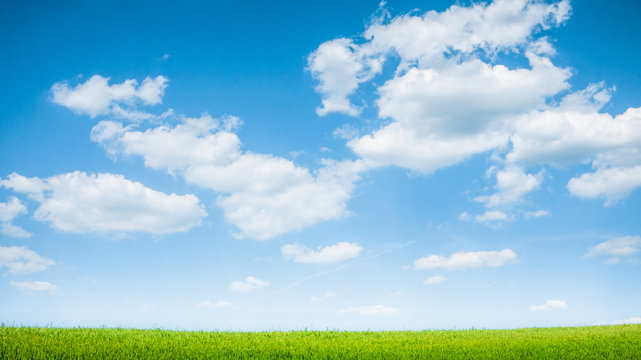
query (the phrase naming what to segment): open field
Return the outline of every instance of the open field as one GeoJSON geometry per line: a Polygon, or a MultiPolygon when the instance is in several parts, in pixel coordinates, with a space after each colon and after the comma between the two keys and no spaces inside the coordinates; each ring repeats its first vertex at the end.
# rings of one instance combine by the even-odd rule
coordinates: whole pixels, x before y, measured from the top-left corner
{"type": "Polygon", "coordinates": [[[74,359],[93,358],[116,359],[153,359],[286,358],[396,359],[401,358],[448,359],[452,358],[505,359],[525,358],[532,359],[641,359],[641,325],[608,326],[564,328],[542,328],[502,330],[356,332],[328,331],[266,332],[191,332],[158,330],[29,328],[25,327],[0,327],[0,359],[74,359]]]}

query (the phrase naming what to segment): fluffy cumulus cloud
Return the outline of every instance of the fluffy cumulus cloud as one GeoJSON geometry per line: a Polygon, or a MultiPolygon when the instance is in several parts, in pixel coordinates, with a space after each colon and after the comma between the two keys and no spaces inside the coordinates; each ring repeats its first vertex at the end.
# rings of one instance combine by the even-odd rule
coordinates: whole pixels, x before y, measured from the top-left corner
{"type": "Polygon", "coordinates": [[[321,167],[314,172],[296,165],[293,161],[267,154],[259,154],[241,150],[240,138],[232,131],[241,123],[238,118],[228,116],[218,120],[206,114],[198,118],[183,118],[180,124],[173,126],[163,125],[142,130],[133,125],[126,126],[119,122],[111,121],[100,121],[92,131],[92,139],[102,145],[110,155],[141,156],[147,167],[181,175],[188,182],[221,193],[216,203],[224,210],[225,218],[241,230],[238,236],[262,240],[284,233],[302,229],[323,221],[341,218],[347,215],[346,204],[361,173],[368,168],[365,161],[336,161],[324,160],[321,167]]]}
{"type": "Polygon", "coordinates": [[[627,196],[641,185],[641,108],[630,108],[621,114],[614,116],[597,111],[609,97],[607,89],[596,91],[595,86],[600,89],[603,85],[594,85],[583,91],[566,96],[558,107],[543,111],[532,112],[522,116],[515,122],[515,131],[511,138],[512,148],[505,158],[510,162],[528,165],[549,165],[562,168],[575,163],[590,163],[595,170],[570,179],[567,186],[570,193],[577,197],[591,199],[603,199],[606,206],[613,205],[619,200],[627,196]],[[571,96],[572,101],[564,101],[571,96]]]}
{"type": "Polygon", "coordinates": [[[562,24],[570,17],[570,3],[566,0],[548,3],[532,0],[499,0],[489,3],[480,3],[464,6],[455,5],[442,12],[413,13],[392,18],[388,15],[376,18],[359,37],[334,39],[321,44],[309,57],[311,74],[320,82],[316,90],[322,95],[321,116],[332,111],[358,115],[363,105],[352,102],[362,83],[374,83],[378,115],[384,121],[378,129],[359,137],[349,136],[348,147],[373,166],[395,165],[425,174],[459,163],[475,155],[492,151],[505,168],[497,173],[496,193],[475,198],[493,211],[505,212],[505,208],[517,204],[526,194],[539,188],[542,181],[542,171],[528,172],[527,167],[551,166],[563,169],[572,164],[591,163],[595,171],[569,178],[568,191],[579,198],[603,199],[606,205],[612,205],[641,186],[641,108],[631,108],[616,117],[600,111],[610,99],[614,87],[608,89],[603,82],[593,83],[584,89],[572,90],[569,83],[572,71],[554,64],[555,50],[544,31],[562,24]],[[373,81],[375,76],[381,74],[380,65],[391,58],[400,60],[391,78],[373,81]],[[509,66],[500,62],[504,58],[511,58],[509,66]]]}
{"type": "Polygon", "coordinates": [[[299,263],[312,264],[323,264],[341,261],[356,257],[361,253],[362,247],[355,243],[342,242],[337,244],[325,247],[320,247],[315,250],[299,244],[291,244],[285,245],[280,249],[284,257],[299,263]]]}
{"type": "Polygon", "coordinates": [[[25,247],[12,246],[8,247],[0,246],[0,268],[6,267],[11,274],[28,274],[43,271],[56,264],[54,260],[39,255],[33,251],[25,247]]]}
{"type": "Polygon", "coordinates": [[[635,255],[641,251],[641,236],[625,236],[623,237],[615,238],[600,243],[591,248],[584,256],[586,258],[602,256],[608,257],[607,262],[610,263],[617,263],[624,259],[630,260],[634,258],[635,255]]]}
{"type": "Polygon", "coordinates": [[[0,234],[12,237],[30,237],[32,234],[20,227],[12,224],[12,221],[21,214],[27,213],[27,208],[25,204],[17,198],[12,196],[8,200],[7,202],[0,202],[0,234]]]}
{"type": "Polygon", "coordinates": [[[373,22],[358,40],[340,38],[323,43],[310,57],[310,69],[319,82],[318,90],[323,96],[322,114],[333,111],[357,114],[356,107],[349,100],[360,84],[369,81],[380,72],[380,64],[393,55],[398,56],[400,62],[393,77],[377,88],[379,117],[393,120],[374,132],[350,141],[349,146],[360,156],[380,166],[395,165],[426,173],[455,164],[473,155],[507,145],[509,137],[508,119],[531,110],[544,108],[548,98],[569,87],[567,80],[571,75],[569,70],[555,66],[550,59],[553,50],[544,37],[533,40],[533,34],[565,22],[570,4],[566,1],[550,4],[520,0],[516,1],[496,1],[491,4],[475,4],[469,7],[454,6],[443,12],[431,12],[401,16],[390,19],[380,18],[373,22]],[[513,68],[488,62],[480,54],[491,56],[499,52],[511,52],[523,55],[529,67],[513,68]],[[327,101],[341,106],[327,106],[327,101]]]}
{"type": "Polygon", "coordinates": [[[232,282],[228,288],[233,291],[243,292],[247,292],[258,289],[266,287],[270,285],[270,282],[258,279],[252,276],[247,276],[245,280],[243,281],[232,282]]]}
{"type": "Polygon", "coordinates": [[[36,293],[53,292],[59,289],[58,287],[48,282],[41,281],[25,282],[14,281],[10,281],[9,284],[10,286],[15,287],[24,292],[29,293],[36,293]]]}
{"type": "Polygon", "coordinates": [[[414,268],[418,270],[445,269],[448,270],[463,270],[467,268],[490,267],[497,267],[517,261],[517,255],[511,249],[505,249],[501,251],[457,252],[448,257],[439,255],[431,255],[418,259],[414,263],[414,268]]]}
{"type": "Polygon", "coordinates": [[[507,168],[496,172],[496,178],[497,182],[495,186],[497,191],[491,195],[477,197],[473,200],[483,203],[487,207],[491,208],[518,203],[524,195],[538,188],[542,181],[542,173],[534,174],[526,174],[521,167],[511,166],[507,168]]]}
{"type": "Polygon", "coordinates": [[[308,68],[319,83],[316,89],[323,96],[322,105],[315,110],[319,116],[324,116],[331,112],[339,112],[355,116],[361,113],[362,109],[350,102],[348,98],[358,87],[360,83],[367,81],[382,70],[382,62],[380,57],[370,57],[361,47],[354,44],[352,40],[344,38],[340,38],[322,43],[308,58],[308,68]]]}
{"type": "Polygon", "coordinates": [[[141,183],[128,180],[122,176],[108,173],[92,174],[77,171],[41,179],[36,177],[29,178],[13,173],[0,182],[2,186],[27,195],[41,204],[34,214],[35,219],[48,223],[54,229],[75,233],[100,232],[146,232],[154,234],[162,234],[186,231],[200,224],[206,213],[198,198],[193,195],[166,194],[146,187],[141,183]]]}
{"type": "Polygon", "coordinates": [[[154,78],[146,77],[140,85],[136,79],[129,79],[117,84],[109,84],[110,78],[94,75],[85,82],[71,87],[68,82],[59,82],[54,84],[51,89],[54,102],[66,107],[79,114],[86,114],[93,118],[99,115],[116,114],[126,112],[120,105],[133,105],[137,102],[147,105],[161,104],[168,79],[162,76],[158,76],[154,78]]]}
{"type": "Polygon", "coordinates": [[[544,303],[539,305],[534,305],[529,307],[528,309],[533,312],[546,312],[560,310],[564,310],[568,309],[568,304],[563,300],[548,300],[544,303]]]}

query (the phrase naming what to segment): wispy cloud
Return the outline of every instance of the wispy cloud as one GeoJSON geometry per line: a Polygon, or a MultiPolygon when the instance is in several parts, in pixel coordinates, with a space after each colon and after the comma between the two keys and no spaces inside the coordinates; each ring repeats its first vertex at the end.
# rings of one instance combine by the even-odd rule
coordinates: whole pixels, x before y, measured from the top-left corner
{"type": "Polygon", "coordinates": [[[358,256],[363,249],[361,246],[355,243],[342,242],[334,245],[323,247],[319,247],[315,250],[309,248],[303,245],[297,244],[284,245],[281,249],[282,254],[286,259],[290,259],[298,263],[313,264],[324,264],[346,260],[358,256]]]}
{"type": "Polygon", "coordinates": [[[445,257],[440,255],[430,255],[419,259],[414,262],[414,268],[418,270],[425,270],[441,268],[449,270],[463,270],[467,268],[490,267],[498,267],[510,263],[516,262],[518,256],[511,249],[505,249],[501,251],[456,252],[449,257],[445,257]]]}
{"type": "Polygon", "coordinates": [[[24,292],[31,293],[35,293],[54,292],[59,289],[57,286],[52,284],[48,282],[40,281],[24,282],[14,281],[10,281],[9,285],[17,288],[24,292]]]}

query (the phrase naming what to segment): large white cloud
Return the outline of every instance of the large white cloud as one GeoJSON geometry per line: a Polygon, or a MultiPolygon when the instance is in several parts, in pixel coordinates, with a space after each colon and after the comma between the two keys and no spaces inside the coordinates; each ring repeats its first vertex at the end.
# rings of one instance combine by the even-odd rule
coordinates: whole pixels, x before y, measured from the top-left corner
{"type": "Polygon", "coordinates": [[[342,38],[324,42],[310,57],[310,70],[320,83],[317,89],[323,96],[323,103],[341,104],[321,108],[323,114],[334,111],[357,115],[360,107],[349,101],[362,83],[370,82],[380,71],[380,64],[394,56],[400,61],[393,76],[376,89],[379,117],[387,121],[379,128],[359,138],[350,138],[348,145],[355,153],[375,166],[395,165],[425,174],[456,164],[477,154],[495,151],[495,158],[504,164],[505,170],[497,174],[497,194],[475,198],[491,209],[518,203],[523,195],[538,188],[541,181],[540,175],[526,174],[525,167],[549,165],[560,168],[582,163],[592,164],[595,172],[577,175],[568,182],[568,191],[577,197],[604,199],[606,207],[627,196],[641,185],[641,108],[631,108],[616,117],[601,111],[615,87],[607,88],[603,82],[591,84],[586,88],[568,93],[571,70],[557,66],[551,61],[556,50],[542,32],[569,19],[570,5],[566,0],[549,4],[532,0],[498,0],[488,4],[455,5],[442,12],[430,11],[425,13],[375,19],[357,39],[342,38]],[[517,187],[504,187],[500,176],[520,168],[524,184],[517,187]],[[506,153],[504,160],[497,157],[496,150],[506,153]],[[504,55],[511,60],[504,65],[499,55],[504,55]],[[334,79],[333,86],[327,86],[325,79],[334,79]],[[334,66],[312,66],[317,62],[334,66]]]}
{"type": "Polygon", "coordinates": [[[19,274],[28,274],[43,271],[54,265],[56,261],[39,255],[33,251],[25,247],[12,246],[8,247],[0,246],[0,268],[6,267],[10,273],[19,274]]]}
{"type": "Polygon", "coordinates": [[[128,79],[118,84],[109,84],[110,78],[106,78],[99,75],[94,75],[85,82],[72,87],[66,82],[59,82],[54,84],[51,89],[54,102],[66,107],[79,114],[86,114],[93,118],[99,115],[104,115],[114,112],[127,112],[117,104],[131,105],[138,101],[145,105],[153,105],[161,103],[168,80],[163,76],[158,76],[154,78],[146,77],[140,85],[136,79],[128,79]]]}
{"type": "Polygon", "coordinates": [[[361,173],[368,168],[365,161],[323,161],[322,166],[313,173],[308,169],[296,165],[293,161],[267,154],[258,154],[241,150],[241,142],[233,130],[240,121],[233,117],[215,119],[206,114],[198,118],[186,118],[176,126],[161,125],[144,131],[112,121],[103,121],[97,124],[92,131],[92,139],[102,144],[110,155],[134,155],[142,157],[146,166],[182,175],[188,182],[222,193],[216,202],[224,211],[225,218],[241,230],[240,235],[262,240],[284,233],[302,229],[322,221],[337,219],[347,215],[346,204],[361,173]]]}
{"type": "Polygon", "coordinates": [[[12,224],[12,221],[21,214],[27,213],[27,207],[17,197],[10,197],[7,202],[0,202],[0,233],[7,236],[16,237],[30,237],[32,234],[18,226],[12,224]]]}
{"type": "Polygon", "coordinates": [[[449,257],[445,257],[440,255],[430,255],[419,259],[414,262],[415,269],[420,270],[426,270],[442,268],[448,270],[463,270],[467,268],[490,267],[497,267],[517,261],[517,255],[511,249],[505,249],[501,251],[456,252],[449,257]]]}
{"type": "Polygon", "coordinates": [[[89,174],[77,171],[58,175],[43,179],[37,178],[28,178],[14,173],[2,181],[1,185],[14,191],[28,194],[41,204],[33,215],[37,220],[49,223],[55,229],[75,233],[98,232],[147,232],[155,234],[162,234],[186,231],[200,224],[206,213],[198,198],[193,195],[166,194],[146,187],[141,183],[128,180],[121,175],[105,173],[99,174],[89,174]]]}
{"type": "MultiPolygon", "coordinates": [[[[569,2],[565,0],[554,4],[547,4],[526,0],[501,0],[488,5],[478,4],[468,7],[453,6],[441,13],[430,11],[420,15],[408,15],[396,17],[387,22],[382,18],[369,25],[362,37],[363,42],[355,43],[352,39],[341,38],[328,41],[322,44],[309,57],[309,68],[313,75],[320,83],[316,90],[323,96],[323,107],[316,109],[320,116],[332,111],[355,115],[359,114],[359,107],[351,103],[349,99],[361,83],[369,80],[381,70],[381,65],[393,52],[401,58],[397,73],[412,67],[427,69],[453,55],[467,57],[480,50],[490,54],[509,49],[513,50],[529,42],[533,33],[559,24],[566,20],[569,12],[569,2]]],[[[554,77],[531,79],[535,81],[554,81],[554,77]]],[[[482,82],[472,81],[471,89],[482,82]]],[[[485,65],[471,62],[463,66],[485,65]]],[[[413,79],[417,71],[405,80],[413,79]]],[[[508,70],[504,68],[495,68],[499,71],[508,70]]],[[[508,83],[502,83],[507,86],[515,86],[508,83]]],[[[440,89],[447,93],[448,88],[440,89]]],[[[517,99],[516,106],[522,102],[517,99]]],[[[451,102],[448,96],[446,102],[451,102]]]]}
{"type": "Polygon", "coordinates": [[[299,244],[292,244],[284,245],[281,249],[282,254],[286,259],[290,259],[296,262],[310,264],[323,264],[341,261],[356,257],[360,254],[363,249],[361,246],[355,243],[342,242],[325,247],[320,247],[315,250],[299,244]]]}

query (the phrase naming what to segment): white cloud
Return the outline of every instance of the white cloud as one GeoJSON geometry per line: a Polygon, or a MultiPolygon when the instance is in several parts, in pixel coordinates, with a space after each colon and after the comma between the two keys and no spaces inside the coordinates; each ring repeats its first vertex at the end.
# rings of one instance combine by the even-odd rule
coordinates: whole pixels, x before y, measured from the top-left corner
{"type": "Polygon", "coordinates": [[[526,212],[525,215],[525,217],[526,219],[531,218],[535,218],[549,216],[549,211],[541,209],[538,209],[540,210],[526,212]]]}
{"type": "Polygon", "coordinates": [[[598,244],[591,248],[584,256],[585,258],[600,256],[611,256],[608,260],[609,263],[615,263],[619,262],[621,258],[629,258],[641,251],[641,236],[625,236],[605,241],[598,244]]]}
{"type": "Polygon", "coordinates": [[[9,270],[10,273],[19,274],[28,274],[43,271],[52,266],[55,265],[55,261],[51,259],[41,256],[25,247],[20,247],[14,246],[6,247],[0,246],[0,268],[5,267],[9,270]]]}
{"type": "Polygon", "coordinates": [[[99,174],[92,174],[76,171],[76,172],[61,174],[44,179],[34,178],[29,179],[17,174],[10,175],[8,179],[2,182],[3,186],[18,192],[25,192],[41,203],[33,215],[37,220],[48,223],[55,229],[75,233],[98,232],[147,232],[155,234],[162,234],[186,231],[199,224],[206,213],[199,200],[193,195],[185,195],[167,194],[147,188],[143,184],[125,179],[122,175],[105,173],[99,174]]]}
{"type": "Polygon", "coordinates": [[[445,11],[395,17],[389,21],[378,19],[367,28],[360,43],[342,38],[323,43],[310,57],[310,67],[315,78],[321,82],[318,89],[323,96],[324,107],[318,110],[321,116],[332,110],[356,115],[360,111],[347,98],[363,83],[379,73],[380,64],[388,57],[398,55],[400,62],[393,77],[377,89],[379,117],[394,120],[370,134],[351,140],[348,144],[356,154],[379,166],[395,165],[428,174],[440,168],[456,164],[474,155],[507,145],[510,119],[517,114],[545,107],[546,99],[567,88],[570,70],[554,66],[548,57],[554,51],[544,38],[533,40],[533,35],[540,30],[561,24],[567,17],[570,4],[566,1],[550,4],[521,0],[517,1],[496,1],[490,5],[478,4],[468,7],[453,6],[445,11]],[[479,52],[492,57],[502,51],[523,54],[529,62],[529,67],[513,68],[484,62],[479,52]],[[328,61],[328,66],[312,66],[317,59],[321,65],[328,61]],[[327,86],[325,79],[332,79],[335,86],[327,86]]]}
{"type": "Polygon", "coordinates": [[[623,150],[631,151],[639,148],[641,124],[641,108],[631,108],[622,114],[613,117],[608,114],[589,111],[566,110],[560,107],[553,109],[528,113],[521,116],[515,123],[515,128],[511,140],[513,147],[506,157],[508,161],[527,165],[548,164],[559,167],[563,167],[572,164],[589,162],[599,158],[602,166],[608,163],[615,165],[623,165],[616,161],[638,160],[638,156],[623,156],[619,153],[618,159],[613,159],[611,154],[623,150]]]}
{"type": "Polygon", "coordinates": [[[164,169],[172,174],[179,173],[190,183],[222,193],[216,204],[223,209],[226,220],[237,226],[242,232],[236,235],[263,240],[285,233],[302,229],[323,221],[337,219],[347,216],[346,204],[361,173],[368,168],[365,161],[323,161],[322,166],[313,173],[290,160],[266,154],[258,154],[240,151],[241,144],[239,138],[231,130],[240,123],[235,117],[215,119],[206,114],[198,118],[185,118],[182,123],[173,127],[160,126],[143,131],[111,121],[101,121],[92,131],[92,139],[103,145],[108,153],[142,156],[146,166],[155,169],[164,169]]]}
{"type": "Polygon", "coordinates": [[[31,237],[33,234],[27,231],[20,227],[10,223],[0,223],[0,234],[2,234],[11,237],[22,238],[31,237]]]}
{"type": "Polygon", "coordinates": [[[442,283],[446,281],[447,280],[444,276],[440,275],[436,275],[428,278],[425,280],[423,282],[424,285],[434,285],[442,283]]]}
{"type": "Polygon", "coordinates": [[[526,174],[522,168],[514,166],[510,166],[502,170],[496,172],[496,176],[497,182],[495,187],[498,191],[492,195],[476,197],[474,200],[482,203],[487,207],[491,208],[513,204],[520,202],[524,195],[536,189],[538,189],[542,181],[543,175],[541,171],[537,174],[526,174]]]}
{"type": "Polygon", "coordinates": [[[106,78],[99,75],[94,75],[84,83],[72,87],[66,82],[59,82],[54,84],[51,89],[53,96],[53,102],[62,105],[79,114],[85,114],[93,118],[99,115],[108,115],[117,104],[132,105],[137,101],[145,105],[153,105],[161,103],[168,79],[160,75],[154,78],[146,77],[140,86],[136,79],[129,79],[117,84],[109,85],[110,78],[106,78]]]}
{"type": "Polygon", "coordinates": [[[351,307],[344,309],[339,310],[336,315],[343,315],[353,313],[363,316],[380,315],[396,315],[402,312],[398,309],[393,307],[389,307],[381,305],[377,305],[373,306],[367,306],[351,307]]]}
{"type": "Polygon", "coordinates": [[[641,112],[641,108],[629,108],[625,112],[614,117],[597,111],[609,98],[609,92],[601,89],[604,85],[593,85],[570,100],[564,100],[576,94],[569,94],[557,108],[540,112],[534,112],[521,116],[515,123],[515,129],[511,139],[513,147],[506,157],[508,161],[531,165],[536,164],[548,164],[561,167],[577,163],[591,163],[595,171],[573,177],[568,183],[568,190],[572,195],[583,198],[603,198],[606,206],[612,205],[641,186],[641,112]]]}
{"type": "Polygon", "coordinates": [[[508,134],[500,130],[483,132],[478,134],[442,136],[435,134],[420,134],[410,125],[397,122],[393,122],[372,133],[348,142],[348,146],[358,155],[377,166],[385,166],[394,165],[406,168],[425,174],[429,174],[441,168],[456,164],[476,154],[482,153],[507,144],[508,134]]]}
{"type": "Polygon", "coordinates": [[[597,323],[596,325],[615,325],[636,324],[641,324],[641,317],[629,317],[631,318],[611,321],[606,321],[597,323]]]}
{"type": "Polygon", "coordinates": [[[11,196],[7,202],[0,202],[0,233],[7,236],[14,237],[29,237],[33,235],[22,228],[11,223],[18,215],[27,213],[27,208],[18,198],[11,196]]]}
{"type": "Polygon", "coordinates": [[[419,15],[410,14],[396,17],[387,23],[375,22],[365,31],[364,38],[370,42],[370,46],[382,52],[392,49],[399,55],[404,62],[417,62],[420,67],[425,67],[432,63],[440,61],[447,55],[459,54],[468,55],[479,50],[492,54],[505,49],[515,49],[520,45],[530,42],[533,34],[540,29],[546,29],[561,24],[568,18],[570,7],[569,2],[564,0],[553,4],[547,4],[536,1],[524,0],[498,0],[488,4],[478,3],[468,7],[454,5],[442,12],[429,11],[419,15]]]}
{"type": "Polygon", "coordinates": [[[568,306],[566,302],[562,300],[548,300],[543,304],[531,306],[528,308],[530,311],[537,312],[546,312],[558,310],[564,310],[568,309],[568,306]]]}
{"type": "Polygon", "coordinates": [[[352,39],[340,38],[323,43],[309,58],[312,74],[319,82],[318,90],[323,97],[324,107],[317,109],[321,115],[334,111],[357,115],[361,108],[348,100],[364,82],[376,86],[379,117],[384,121],[381,127],[361,137],[347,137],[349,147],[372,166],[398,166],[425,174],[459,163],[475,155],[493,151],[496,158],[506,149],[505,170],[496,175],[513,176],[510,185],[497,178],[497,193],[476,198],[490,208],[514,205],[526,194],[539,188],[542,180],[541,174],[525,174],[521,166],[551,165],[560,168],[579,163],[591,163],[596,172],[575,177],[568,184],[569,193],[579,197],[604,199],[607,206],[628,195],[641,184],[641,108],[631,108],[616,117],[599,112],[610,99],[615,87],[607,88],[603,82],[591,84],[584,89],[572,92],[557,100],[560,94],[569,89],[570,69],[557,66],[551,61],[556,49],[542,32],[566,21],[570,13],[570,1],[564,0],[550,4],[532,0],[498,0],[493,2],[451,7],[441,12],[412,13],[392,18],[385,15],[374,20],[359,38],[352,39]],[[370,82],[388,57],[400,60],[392,78],[370,82]],[[529,64],[504,66],[496,60],[501,53],[529,64]]]}
{"type": "Polygon", "coordinates": [[[359,115],[362,109],[352,104],[348,98],[357,88],[360,83],[367,81],[382,70],[382,62],[375,57],[367,57],[363,50],[350,39],[340,38],[322,43],[308,58],[308,68],[314,78],[318,80],[319,84],[315,89],[323,96],[322,107],[318,107],[316,111],[319,116],[324,116],[331,112],[339,112],[354,116],[359,115]]]}
{"type": "Polygon", "coordinates": [[[41,292],[52,292],[57,291],[58,287],[48,282],[39,281],[27,282],[10,281],[8,285],[15,287],[24,292],[30,293],[41,292]]]}
{"type": "MultiPolygon", "coordinates": [[[[510,216],[503,212],[498,210],[489,210],[481,214],[474,216],[474,220],[479,223],[487,223],[507,221],[513,220],[510,216]]],[[[462,214],[458,217],[464,220],[467,220],[471,217],[469,215],[465,216],[462,214]]]]}
{"type": "Polygon", "coordinates": [[[285,245],[280,249],[285,258],[299,263],[312,264],[324,264],[341,261],[356,257],[360,254],[363,249],[361,246],[356,243],[341,242],[327,247],[319,247],[315,250],[299,244],[291,244],[285,245]]]}
{"type": "Polygon", "coordinates": [[[338,138],[336,139],[350,140],[356,138],[359,132],[348,123],[347,123],[336,129],[332,132],[333,137],[338,138]]]}
{"type": "Polygon", "coordinates": [[[219,300],[214,302],[211,302],[207,300],[205,300],[195,305],[197,306],[195,307],[206,308],[214,307],[217,308],[222,308],[231,307],[233,304],[231,302],[223,300],[219,300]]]}
{"type": "Polygon", "coordinates": [[[605,200],[605,206],[610,206],[614,204],[619,200],[627,196],[637,188],[641,186],[641,165],[624,168],[616,168],[598,169],[596,172],[584,174],[578,177],[574,177],[569,181],[567,186],[570,193],[577,197],[586,198],[601,198],[605,200]]]}
{"type": "Polygon", "coordinates": [[[260,280],[252,276],[248,276],[244,281],[232,282],[228,288],[233,291],[246,292],[265,287],[269,286],[271,282],[260,280]]]}
{"type": "Polygon", "coordinates": [[[427,270],[441,268],[449,270],[463,270],[467,268],[488,267],[497,267],[517,261],[517,255],[511,249],[505,249],[501,251],[456,252],[449,257],[445,257],[440,255],[430,255],[419,259],[414,262],[414,268],[418,270],[427,270]]]}

